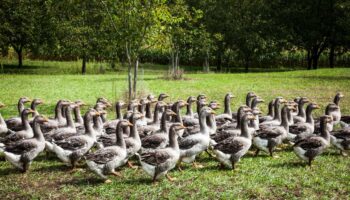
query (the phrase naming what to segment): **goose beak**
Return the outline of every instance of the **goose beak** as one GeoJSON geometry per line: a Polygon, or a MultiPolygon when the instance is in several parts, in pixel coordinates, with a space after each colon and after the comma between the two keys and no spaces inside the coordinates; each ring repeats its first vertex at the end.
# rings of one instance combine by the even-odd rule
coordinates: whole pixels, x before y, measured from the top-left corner
{"type": "Polygon", "coordinates": [[[183,129],[186,129],[187,127],[183,125],[181,125],[182,130],[183,129]]]}
{"type": "Polygon", "coordinates": [[[48,118],[47,117],[43,117],[43,122],[45,122],[43,123],[48,122],[48,118]]]}
{"type": "Polygon", "coordinates": [[[96,111],[95,115],[98,116],[102,115],[99,113],[101,112],[96,111]]]}
{"type": "Polygon", "coordinates": [[[132,127],[134,125],[132,123],[128,122],[128,126],[132,127]]]}
{"type": "Polygon", "coordinates": [[[320,106],[316,104],[315,109],[320,109],[320,106]]]}
{"type": "Polygon", "coordinates": [[[32,109],[29,109],[29,113],[34,113],[36,112],[32,109]]]}
{"type": "Polygon", "coordinates": [[[0,108],[5,107],[5,104],[1,103],[0,104],[0,108]]]}
{"type": "Polygon", "coordinates": [[[210,113],[212,114],[216,114],[216,112],[212,110],[210,113]]]}

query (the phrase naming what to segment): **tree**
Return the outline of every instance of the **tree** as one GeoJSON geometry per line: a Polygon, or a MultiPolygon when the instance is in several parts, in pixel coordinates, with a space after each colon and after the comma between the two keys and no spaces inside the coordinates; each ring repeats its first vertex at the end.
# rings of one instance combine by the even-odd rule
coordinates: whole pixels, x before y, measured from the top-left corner
{"type": "Polygon", "coordinates": [[[42,38],[39,34],[40,27],[44,21],[41,21],[42,13],[46,9],[45,5],[44,0],[23,1],[21,0],[3,0],[0,4],[0,38],[1,42],[6,46],[10,46],[14,49],[18,56],[18,67],[22,67],[23,63],[23,53],[24,49],[32,47],[36,43],[38,38],[42,38]]]}

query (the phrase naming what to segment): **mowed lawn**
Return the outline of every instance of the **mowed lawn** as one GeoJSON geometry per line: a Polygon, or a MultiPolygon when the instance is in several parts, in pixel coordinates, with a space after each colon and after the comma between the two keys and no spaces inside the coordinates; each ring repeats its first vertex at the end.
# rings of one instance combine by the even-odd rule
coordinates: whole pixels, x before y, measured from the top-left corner
{"type": "MultiPolygon", "coordinates": [[[[140,169],[136,170],[125,167],[120,169],[123,178],[110,177],[114,181],[110,184],[105,184],[92,173],[83,164],[84,170],[73,173],[53,156],[40,155],[33,163],[28,174],[21,174],[7,162],[0,161],[0,198],[22,198],[26,199],[39,198],[46,199],[50,198],[71,199],[83,198],[92,199],[124,199],[128,198],[137,199],[154,199],[158,198],[179,199],[199,198],[204,199],[222,198],[229,199],[235,198],[268,199],[302,198],[313,199],[348,199],[350,195],[350,158],[341,156],[334,148],[330,148],[321,156],[316,159],[312,168],[306,167],[288,147],[277,152],[278,158],[272,158],[263,153],[257,157],[253,157],[251,152],[240,160],[237,170],[222,170],[217,167],[219,162],[203,153],[197,160],[206,167],[202,169],[194,169],[189,165],[182,171],[174,170],[169,173],[178,180],[171,182],[162,178],[158,184],[152,184],[150,178],[140,169]]],[[[239,105],[244,104],[245,96],[248,91],[253,91],[267,101],[259,107],[266,113],[268,101],[277,96],[282,96],[288,99],[292,99],[297,96],[306,96],[320,105],[321,109],[315,112],[315,117],[323,114],[327,103],[331,102],[336,92],[341,91],[346,96],[341,101],[342,114],[350,115],[350,69],[321,69],[314,71],[302,71],[269,73],[233,74],[186,74],[184,81],[169,81],[162,79],[162,75],[141,75],[138,87],[142,94],[152,93],[156,95],[163,92],[172,96],[166,101],[173,101],[186,98],[191,95],[206,94],[210,100],[223,101],[225,93],[232,92],[236,97],[232,102],[232,107],[235,111],[239,105]]],[[[0,110],[1,114],[6,118],[17,115],[17,102],[19,97],[41,98],[46,102],[38,108],[39,112],[49,116],[53,116],[53,109],[58,99],[81,100],[92,106],[95,102],[97,97],[105,97],[112,101],[125,98],[127,83],[126,75],[46,75],[9,75],[0,75],[0,101],[8,106],[0,110]]],[[[110,109],[108,118],[114,118],[114,113],[110,109]]]]}

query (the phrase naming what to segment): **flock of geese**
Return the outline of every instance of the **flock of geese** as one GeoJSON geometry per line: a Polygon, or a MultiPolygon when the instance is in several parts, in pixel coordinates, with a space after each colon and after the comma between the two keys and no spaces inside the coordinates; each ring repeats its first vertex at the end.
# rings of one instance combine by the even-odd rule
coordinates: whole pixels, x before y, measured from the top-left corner
{"type": "MultiPolygon", "coordinates": [[[[166,173],[177,166],[181,171],[181,163],[192,163],[195,168],[204,167],[194,161],[201,152],[206,152],[220,162],[222,167],[234,169],[236,164],[252,147],[256,150],[255,155],[262,151],[272,156],[277,147],[283,144],[292,146],[296,155],[311,166],[313,160],[331,145],[340,150],[341,154],[346,155],[345,151],[350,149],[350,129],[348,116],[342,117],[339,104],[342,94],[337,92],[333,102],[327,105],[324,115],[318,119],[314,119],[312,114],[314,110],[320,108],[316,103],[312,102],[306,97],[299,97],[290,102],[279,96],[268,103],[268,115],[263,116],[258,107],[264,100],[253,92],[249,92],[246,97],[246,104],[239,107],[236,113],[231,112],[230,102],[234,97],[230,92],[224,96],[224,113],[215,113],[216,109],[220,108],[220,104],[216,101],[209,102],[204,94],[170,103],[164,101],[169,95],[161,94],[156,98],[152,95],[126,103],[119,101],[115,104],[116,116],[115,120],[108,120],[106,109],[113,106],[106,98],[98,98],[95,107],[91,108],[81,117],[80,108],[85,105],[82,101],[73,102],[66,100],[58,100],[55,109],[55,117],[49,119],[38,113],[37,106],[44,103],[40,98],[32,101],[26,97],[19,98],[18,107],[19,116],[4,120],[0,113],[0,151],[9,162],[23,172],[27,171],[34,158],[43,151],[54,154],[63,162],[74,170],[79,161],[85,161],[89,169],[107,182],[111,182],[107,175],[122,176],[116,169],[126,164],[130,167],[135,167],[130,160],[133,156],[137,157],[142,168],[155,181],[164,175],[172,182],[173,178],[166,173]],[[333,127],[338,124],[342,127],[335,131],[333,127]],[[182,116],[181,109],[186,107],[186,113],[182,116]],[[24,106],[31,101],[30,109],[24,106]],[[196,112],[191,108],[196,105],[196,112]],[[126,108],[126,113],[121,111],[126,108]]],[[[0,103],[0,108],[6,106],[0,103]]]]}

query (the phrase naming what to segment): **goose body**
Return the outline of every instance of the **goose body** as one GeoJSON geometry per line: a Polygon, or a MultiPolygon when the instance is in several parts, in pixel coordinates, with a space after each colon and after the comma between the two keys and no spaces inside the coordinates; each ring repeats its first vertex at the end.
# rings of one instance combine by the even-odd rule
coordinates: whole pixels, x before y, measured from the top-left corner
{"type": "Polygon", "coordinates": [[[308,103],[309,101],[307,97],[301,97],[297,103],[298,105],[298,113],[295,117],[294,115],[293,118],[294,123],[302,122],[302,123],[306,122],[306,113],[304,107],[305,103],[308,103]]]}
{"type": "Polygon", "coordinates": [[[18,114],[19,113],[17,117],[13,117],[5,121],[8,129],[10,129],[14,131],[18,131],[23,130],[22,123],[21,114],[25,108],[24,104],[25,104],[32,101],[27,97],[21,97],[18,102],[17,106],[18,110],[18,114]]]}
{"type": "Polygon", "coordinates": [[[350,150],[350,128],[343,128],[343,129],[336,131],[332,132],[332,133],[330,136],[331,141],[330,139],[332,145],[341,151],[341,154],[346,155],[344,152],[350,150]]]}
{"type": "Polygon", "coordinates": [[[11,164],[17,168],[19,168],[22,172],[26,172],[28,169],[31,163],[39,153],[43,151],[45,147],[45,141],[42,132],[41,132],[39,123],[43,123],[47,122],[47,119],[41,116],[36,116],[33,123],[34,123],[34,137],[32,138],[20,140],[9,144],[4,148],[4,153],[6,160],[8,160],[11,164]]]}
{"type": "Polygon", "coordinates": [[[98,150],[92,153],[90,153],[85,156],[86,162],[90,170],[92,171],[100,177],[107,180],[107,174],[112,174],[117,175],[115,169],[125,164],[128,154],[126,149],[126,145],[124,140],[122,130],[128,126],[133,125],[129,121],[125,120],[120,120],[117,125],[116,135],[116,139],[115,143],[111,146],[105,147],[98,150]]]}
{"type": "Polygon", "coordinates": [[[213,151],[215,154],[220,163],[232,169],[236,168],[235,167],[235,163],[239,161],[241,157],[247,153],[252,143],[251,139],[251,135],[248,131],[248,120],[254,119],[255,117],[251,114],[247,114],[242,117],[242,124],[241,126],[242,132],[241,136],[234,137],[230,137],[218,143],[213,147],[213,151]]]}
{"type": "Polygon", "coordinates": [[[311,136],[301,140],[297,141],[293,147],[293,149],[296,155],[303,160],[307,161],[310,166],[312,161],[315,157],[319,155],[329,146],[330,140],[330,136],[326,126],[326,123],[331,123],[333,119],[329,116],[326,115],[321,117],[321,136],[311,136]]]}

